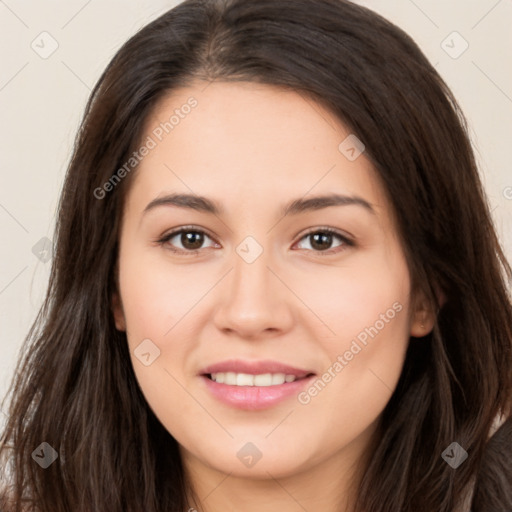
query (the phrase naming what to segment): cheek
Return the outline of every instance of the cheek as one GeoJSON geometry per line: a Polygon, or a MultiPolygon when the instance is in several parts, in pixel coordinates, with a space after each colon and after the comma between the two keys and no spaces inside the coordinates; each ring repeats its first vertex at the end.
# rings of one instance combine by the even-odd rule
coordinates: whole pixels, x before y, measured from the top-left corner
{"type": "Polygon", "coordinates": [[[192,265],[172,265],[159,250],[154,248],[144,249],[136,249],[132,251],[125,250],[126,256],[120,260],[120,287],[123,306],[128,332],[134,340],[142,336],[153,339],[156,343],[163,344],[168,340],[178,323],[186,322],[188,316],[194,313],[194,308],[200,299],[215,281],[211,270],[192,265]]]}
{"type": "Polygon", "coordinates": [[[126,325],[126,330],[131,361],[137,381],[149,406],[160,421],[168,430],[179,437],[187,436],[187,425],[181,418],[197,416],[197,411],[186,388],[187,363],[195,347],[193,337],[183,332],[194,313],[192,307],[204,293],[197,281],[185,272],[175,271],[170,274],[168,265],[164,266],[134,251],[120,263],[120,286],[126,325]],[[180,415],[175,414],[176,409],[180,411],[180,415]]]}
{"type": "Polygon", "coordinates": [[[193,340],[182,332],[193,314],[193,306],[204,292],[199,283],[189,272],[180,269],[170,272],[170,265],[162,258],[157,262],[154,257],[155,249],[147,250],[126,244],[121,253],[119,269],[119,282],[130,355],[137,380],[148,402],[156,414],[168,409],[174,410],[177,403],[184,404],[188,403],[179,384],[183,379],[189,354],[194,348],[193,340]]]}
{"type": "Polygon", "coordinates": [[[314,279],[310,277],[305,280],[299,293],[305,294],[308,289],[307,303],[329,329],[329,334],[320,336],[317,331],[316,340],[326,357],[324,372],[313,387],[303,395],[301,403],[310,405],[321,415],[327,414],[335,421],[344,421],[346,411],[351,411],[353,421],[359,418],[358,424],[366,424],[377,416],[385,406],[398,382],[409,340],[409,275],[405,261],[398,252],[391,258],[381,254],[375,254],[367,258],[361,258],[350,267],[333,269],[332,275],[317,273],[314,279]],[[340,403],[345,406],[340,410],[340,403]]]}
{"type": "MultiPolygon", "coordinates": [[[[400,325],[400,333],[407,322],[409,296],[409,276],[407,266],[399,250],[392,255],[387,255],[381,251],[369,251],[365,254],[356,254],[354,258],[348,258],[344,264],[330,267],[320,267],[314,272],[301,272],[300,276],[293,278],[294,290],[316,316],[329,330],[322,329],[322,337],[317,331],[316,336],[317,340],[328,339],[328,352],[332,354],[332,348],[342,349],[346,343],[359,335],[362,342],[370,336],[367,329],[375,333],[374,325],[380,331],[388,333],[400,325]]],[[[288,276],[291,282],[293,276],[288,276]]]]}

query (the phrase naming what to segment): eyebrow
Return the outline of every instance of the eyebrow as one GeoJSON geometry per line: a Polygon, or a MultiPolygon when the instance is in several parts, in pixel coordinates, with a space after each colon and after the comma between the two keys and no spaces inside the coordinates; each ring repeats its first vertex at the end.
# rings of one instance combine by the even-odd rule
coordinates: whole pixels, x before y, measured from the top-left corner
{"type": "MultiPolygon", "coordinates": [[[[370,202],[360,197],[335,194],[319,196],[311,197],[307,199],[301,198],[293,200],[282,207],[281,212],[282,216],[291,215],[296,215],[308,211],[312,211],[334,206],[340,206],[353,205],[360,206],[370,213],[375,215],[376,213],[370,202]]],[[[143,214],[157,207],[164,206],[174,206],[212,214],[219,216],[224,213],[224,209],[220,203],[205,197],[192,194],[173,193],[152,200],[145,208],[143,214]]]]}

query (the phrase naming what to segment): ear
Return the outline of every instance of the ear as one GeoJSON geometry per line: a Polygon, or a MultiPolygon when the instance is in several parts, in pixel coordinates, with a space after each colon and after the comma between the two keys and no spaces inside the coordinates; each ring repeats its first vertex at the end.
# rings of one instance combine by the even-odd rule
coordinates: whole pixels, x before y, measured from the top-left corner
{"type": "Polygon", "coordinates": [[[431,303],[426,298],[423,292],[421,292],[419,297],[415,302],[416,305],[411,313],[410,336],[415,337],[421,337],[425,336],[431,332],[435,323],[436,318],[436,314],[431,303]]]}
{"type": "Polygon", "coordinates": [[[120,297],[118,293],[114,292],[112,299],[111,307],[114,318],[116,329],[120,331],[126,331],[126,326],[125,317],[120,297]]]}

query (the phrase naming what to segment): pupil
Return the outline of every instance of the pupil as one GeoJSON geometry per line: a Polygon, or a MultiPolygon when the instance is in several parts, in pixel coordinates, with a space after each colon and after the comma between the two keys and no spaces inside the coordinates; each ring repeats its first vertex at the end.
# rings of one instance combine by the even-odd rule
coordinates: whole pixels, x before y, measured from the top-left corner
{"type": "Polygon", "coordinates": [[[316,248],[320,250],[324,250],[328,248],[331,244],[332,240],[331,240],[333,236],[327,233],[317,233],[312,235],[313,239],[312,247],[316,248]]]}
{"type": "Polygon", "coordinates": [[[181,241],[184,247],[191,249],[196,249],[200,248],[203,242],[203,234],[196,232],[187,232],[182,234],[181,241]]]}

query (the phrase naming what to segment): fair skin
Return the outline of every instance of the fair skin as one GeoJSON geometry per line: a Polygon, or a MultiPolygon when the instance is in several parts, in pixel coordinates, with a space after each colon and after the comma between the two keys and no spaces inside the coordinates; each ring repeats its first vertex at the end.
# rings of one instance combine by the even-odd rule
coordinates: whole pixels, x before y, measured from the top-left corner
{"type": "Polygon", "coordinates": [[[351,133],[332,114],[302,94],[254,83],[200,82],[167,95],[147,120],[144,139],[192,95],[199,104],[143,158],[128,191],[120,235],[119,270],[119,295],[114,298],[115,327],[126,331],[135,374],[148,403],[166,429],[178,442],[185,467],[204,510],[216,512],[240,511],[297,512],[305,510],[349,511],[364,460],[371,457],[370,444],[374,438],[379,418],[398,382],[410,336],[422,337],[432,330],[434,317],[421,300],[413,309],[410,276],[389,205],[376,173],[364,153],[352,162],[337,147],[351,133]],[[234,358],[250,361],[270,359],[313,371],[318,379],[331,367],[331,379],[308,403],[300,402],[297,393],[268,408],[250,411],[225,404],[210,393],[199,371],[209,365],[234,358]],[[281,208],[290,201],[335,193],[364,199],[374,211],[357,204],[331,206],[282,216],[281,208]],[[213,199],[224,209],[217,215],[164,203],[144,211],[149,202],[172,193],[194,194],[213,199]],[[402,307],[339,372],[332,370],[338,356],[346,353],[356,336],[380,319],[395,303],[402,307]],[[133,353],[146,338],[160,349],[160,356],[147,367],[133,353]],[[355,243],[352,247],[335,235],[325,242],[326,255],[307,232],[329,227],[355,243]],[[255,239],[264,252],[249,264],[236,249],[248,235],[255,239]],[[206,231],[201,245],[177,234],[161,245],[157,241],[174,229],[190,225],[188,232],[206,231]],[[236,454],[249,441],[258,448],[262,458],[248,468],[236,454]],[[197,255],[184,254],[199,246],[197,255]]]}

